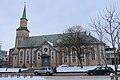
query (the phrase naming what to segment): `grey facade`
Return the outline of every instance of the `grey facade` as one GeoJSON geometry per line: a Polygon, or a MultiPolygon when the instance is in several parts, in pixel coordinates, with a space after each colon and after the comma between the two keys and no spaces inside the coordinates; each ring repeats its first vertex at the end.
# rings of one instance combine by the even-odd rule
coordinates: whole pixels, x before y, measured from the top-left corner
{"type": "MultiPolygon", "coordinates": [[[[0,49],[0,67],[8,67],[8,55],[7,55],[7,51],[5,51],[0,49]]],[[[1,48],[1,47],[0,47],[1,48]]]]}

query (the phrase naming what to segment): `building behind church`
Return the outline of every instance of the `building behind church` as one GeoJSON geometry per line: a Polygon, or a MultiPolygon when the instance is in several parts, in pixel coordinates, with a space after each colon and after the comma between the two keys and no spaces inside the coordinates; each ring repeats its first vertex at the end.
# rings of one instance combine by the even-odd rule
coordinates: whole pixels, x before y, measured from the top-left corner
{"type": "MultiPolygon", "coordinates": [[[[79,61],[77,55],[76,57],[76,52],[74,48],[71,48],[71,52],[68,53],[71,55],[67,55],[68,51],[68,48],[64,46],[58,46],[60,39],[58,35],[60,34],[43,35],[39,36],[29,36],[30,31],[29,30],[27,25],[27,21],[28,21],[26,17],[26,6],[24,6],[24,8],[22,16],[20,19],[20,25],[16,30],[15,47],[9,50],[10,56],[11,67],[33,67],[48,66],[55,67],[60,65],[77,66],[79,65],[79,61]]],[[[104,44],[102,45],[100,45],[100,41],[93,37],[94,36],[88,35],[89,37],[87,38],[91,38],[94,44],[90,45],[89,44],[89,48],[82,48],[81,58],[83,66],[96,65],[100,65],[105,64],[105,61],[103,60],[103,56],[101,56],[101,48],[105,49],[104,48],[104,44]]],[[[105,50],[103,50],[104,55],[105,54],[105,50]]]]}
{"type": "Polygon", "coordinates": [[[2,44],[0,44],[0,68],[8,67],[8,57],[7,52],[8,51],[2,50],[1,46],[2,48],[2,44]]]}

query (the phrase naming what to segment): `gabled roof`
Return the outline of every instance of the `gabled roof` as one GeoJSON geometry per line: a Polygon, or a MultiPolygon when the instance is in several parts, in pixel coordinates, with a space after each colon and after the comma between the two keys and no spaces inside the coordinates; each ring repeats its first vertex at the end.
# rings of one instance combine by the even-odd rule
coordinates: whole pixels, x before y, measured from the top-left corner
{"type": "Polygon", "coordinates": [[[90,35],[87,35],[88,42],[89,40],[91,44],[92,43],[95,43],[96,44],[101,42],[96,38],[90,35]]]}
{"type": "Polygon", "coordinates": [[[54,44],[55,46],[56,44],[56,43],[59,38],[58,39],[58,34],[52,34],[54,35],[49,35],[35,36],[29,37],[24,40],[18,47],[18,48],[25,47],[36,47],[41,46],[44,41],[48,41],[54,44]]]}
{"type": "MultiPolygon", "coordinates": [[[[49,35],[35,36],[29,37],[24,40],[18,47],[18,48],[29,47],[38,47],[42,45],[44,41],[48,41],[51,45],[52,42],[52,46],[56,46],[60,38],[60,36],[63,36],[60,34],[51,34],[53,35],[49,35]]],[[[88,41],[91,41],[91,43],[96,43],[94,44],[100,43],[100,41],[92,36],[90,35],[88,35],[86,36],[88,41]]]]}

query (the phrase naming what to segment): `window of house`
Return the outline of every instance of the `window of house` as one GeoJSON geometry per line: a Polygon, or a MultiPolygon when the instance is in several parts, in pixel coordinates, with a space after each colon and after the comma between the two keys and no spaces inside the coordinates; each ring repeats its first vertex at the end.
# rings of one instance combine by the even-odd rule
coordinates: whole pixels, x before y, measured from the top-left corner
{"type": "Polygon", "coordinates": [[[94,60],[95,60],[95,51],[93,46],[91,49],[91,59],[94,60]]]}
{"type": "Polygon", "coordinates": [[[72,48],[72,62],[76,62],[76,52],[75,48],[72,48]]]}

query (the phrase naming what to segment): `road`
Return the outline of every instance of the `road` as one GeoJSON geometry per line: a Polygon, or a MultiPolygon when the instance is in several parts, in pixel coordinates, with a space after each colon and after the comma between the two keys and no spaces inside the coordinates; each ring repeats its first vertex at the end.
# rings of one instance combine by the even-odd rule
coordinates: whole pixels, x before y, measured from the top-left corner
{"type": "MultiPolygon", "coordinates": [[[[110,77],[111,76],[41,76],[43,77],[47,80],[111,80],[110,77]]],[[[119,78],[119,80],[120,80],[120,79],[119,78]]]]}
{"type": "MultiPolygon", "coordinates": [[[[51,76],[42,75],[36,76],[39,77],[45,78],[45,80],[111,80],[109,75],[101,75],[97,76],[99,75],[95,76],[91,76],[87,75],[84,73],[56,73],[58,74],[54,74],[51,76]]],[[[31,76],[29,77],[33,76],[32,77],[37,77],[33,75],[33,73],[5,73],[0,75],[3,75],[0,77],[5,77],[6,76],[11,77],[15,77],[18,76],[16,77],[25,76],[31,76]]],[[[120,80],[120,78],[118,79],[120,80]]]]}

